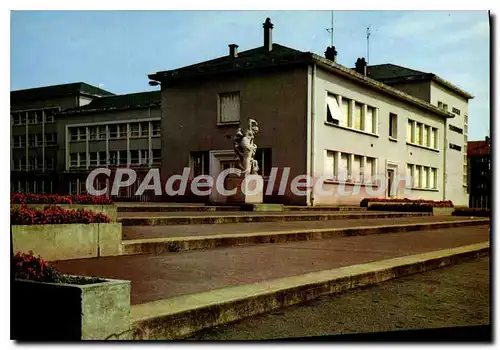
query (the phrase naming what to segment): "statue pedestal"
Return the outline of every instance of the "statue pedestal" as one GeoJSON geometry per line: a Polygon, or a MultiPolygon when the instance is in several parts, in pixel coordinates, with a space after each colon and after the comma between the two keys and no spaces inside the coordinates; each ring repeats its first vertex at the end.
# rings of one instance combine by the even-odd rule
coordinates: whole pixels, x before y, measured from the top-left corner
{"type": "Polygon", "coordinates": [[[245,192],[241,189],[244,182],[245,177],[241,176],[233,175],[229,175],[226,179],[225,184],[225,188],[229,191],[236,189],[236,194],[226,197],[226,204],[259,204],[263,203],[264,187],[264,182],[262,176],[258,175],[252,175],[253,179],[257,178],[261,179],[258,181],[254,180],[248,181],[248,187],[245,192]]]}

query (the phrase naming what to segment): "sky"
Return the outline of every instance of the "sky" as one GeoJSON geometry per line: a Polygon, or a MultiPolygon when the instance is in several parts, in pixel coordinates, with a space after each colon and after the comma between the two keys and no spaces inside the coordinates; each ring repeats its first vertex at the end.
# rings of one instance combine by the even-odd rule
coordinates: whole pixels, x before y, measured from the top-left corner
{"type": "MultiPolygon", "coordinates": [[[[181,67],[228,54],[228,44],[237,43],[239,52],[262,45],[263,39],[262,23],[269,16],[274,24],[273,42],[300,50],[313,52],[323,56],[331,38],[326,29],[331,27],[331,11],[12,11],[11,16],[11,90],[83,81],[117,94],[159,89],[148,85],[147,74],[181,67]]],[[[334,11],[334,43],[338,52],[338,63],[351,68],[358,57],[367,57],[366,28],[370,26],[369,64],[391,63],[422,71],[434,73],[476,96],[469,103],[469,140],[479,140],[490,134],[490,51],[489,14],[484,11],[334,11]]]]}

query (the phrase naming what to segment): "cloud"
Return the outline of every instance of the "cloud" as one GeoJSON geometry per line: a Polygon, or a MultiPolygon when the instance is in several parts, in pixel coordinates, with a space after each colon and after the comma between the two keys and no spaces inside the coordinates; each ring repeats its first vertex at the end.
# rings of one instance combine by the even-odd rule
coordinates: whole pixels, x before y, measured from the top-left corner
{"type": "Polygon", "coordinates": [[[406,38],[414,36],[422,36],[426,34],[432,33],[444,27],[456,24],[460,24],[471,21],[472,17],[470,12],[466,12],[456,11],[452,12],[432,11],[417,11],[403,14],[398,20],[383,26],[379,29],[384,35],[395,38],[406,38]]]}
{"type": "Polygon", "coordinates": [[[481,38],[488,37],[490,30],[489,23],[486,21],[482,21],[474,24],[463,30],[455,32],[453,34],[445,36],[440,36],[439,39],[431,41],[433,46],[441,46],[445,45],[454,44],[466,40],[472,40],[477,38],[481,38]]]}

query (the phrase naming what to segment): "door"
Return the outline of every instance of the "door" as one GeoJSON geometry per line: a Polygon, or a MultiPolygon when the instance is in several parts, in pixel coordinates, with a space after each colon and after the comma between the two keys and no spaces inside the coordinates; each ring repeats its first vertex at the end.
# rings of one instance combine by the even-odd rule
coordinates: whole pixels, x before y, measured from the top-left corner
{"type": "Polygon", "coordinates": [[[387,172],[387,197],[390,198],[394,196],[394,193],[392,193],[393,188],[392,190],[394,175],[394,170],[392,169],[388,169],[387,172]]]}

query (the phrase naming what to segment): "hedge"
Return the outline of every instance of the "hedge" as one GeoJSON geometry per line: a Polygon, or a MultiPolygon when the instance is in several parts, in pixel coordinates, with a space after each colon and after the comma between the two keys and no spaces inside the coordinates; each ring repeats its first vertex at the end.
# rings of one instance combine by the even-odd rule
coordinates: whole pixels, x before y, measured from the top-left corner
{"type": "Polygon", "coordinates": [[[429,205],[432,207],[453,207],[453,202],[449,200],[445,201],[439,201],[419,199],[399,198],[365,198],[361,200],[360,205],[362,207],[368,207],[368,203],[393,203],[416,204],[424,204],[429,205]]]}
{"type": "Polygon", "coordinates": [[[47,194],[17,193],[11,193],[11,204],[78,204],[101,205],[108,205],[113,203],[110,197],[104,196],[93,196],[88,194],[68,195],[47,194]]]}

